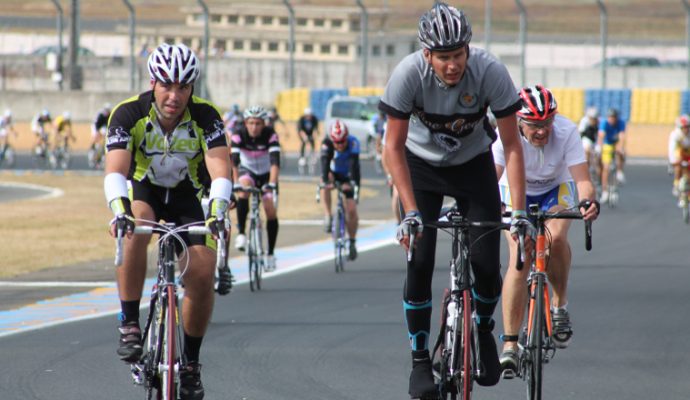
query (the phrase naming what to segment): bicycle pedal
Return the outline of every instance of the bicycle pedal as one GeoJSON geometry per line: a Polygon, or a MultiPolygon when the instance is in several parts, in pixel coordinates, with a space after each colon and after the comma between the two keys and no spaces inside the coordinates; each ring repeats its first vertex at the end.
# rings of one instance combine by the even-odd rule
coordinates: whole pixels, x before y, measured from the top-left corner
{"type": "Polygon", "coordinates": [[[506,369],[501,372],[501,378],[507,380],[516,378],[518,376],[516,372],[512,370],[506,369]]]}

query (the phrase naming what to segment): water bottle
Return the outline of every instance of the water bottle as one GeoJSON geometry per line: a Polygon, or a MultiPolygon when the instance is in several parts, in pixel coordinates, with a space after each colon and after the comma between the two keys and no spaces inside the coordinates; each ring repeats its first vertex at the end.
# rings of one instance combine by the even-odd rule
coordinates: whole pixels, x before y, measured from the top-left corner
{"type": "Polygon", "coordinates": [[[457,313],[456,303],[452,300],[448,302],[447,309],[447,313],[446,326],[450,328],[454,324],[456,319],[457,313]]]}

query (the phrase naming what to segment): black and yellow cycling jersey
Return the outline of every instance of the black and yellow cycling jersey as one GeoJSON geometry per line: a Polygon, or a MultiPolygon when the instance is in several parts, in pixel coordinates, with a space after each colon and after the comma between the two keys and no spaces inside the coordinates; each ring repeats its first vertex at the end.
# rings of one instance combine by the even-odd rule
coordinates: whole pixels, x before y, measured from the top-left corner
{"type": "Polygon", "coordinates": [[[201,191],[210,185],[210,178],[204,162],[204,154],[209,149],[220,146],[227,146],[223,123],[218,110],[213,104],[203,99],[192,96],[181,120],[171,134],[165,135],[159,124],[154,107],[153,91],[148,91],[124,101],[115,107],[109,120],[105,152],[117,149],[124,149],[132,152],[132,164],[128,175],[128,179],[151,184],[162,187],[186,190],[201,191]]]}
{"type": "Polygon", "coordinates": [[[58,133],[64,133],[67,128],[71,129],[72,125],[72,123],[70,119],[66,119],[61,115],[55,119],[55,125],[57,134],[58,133]]]}

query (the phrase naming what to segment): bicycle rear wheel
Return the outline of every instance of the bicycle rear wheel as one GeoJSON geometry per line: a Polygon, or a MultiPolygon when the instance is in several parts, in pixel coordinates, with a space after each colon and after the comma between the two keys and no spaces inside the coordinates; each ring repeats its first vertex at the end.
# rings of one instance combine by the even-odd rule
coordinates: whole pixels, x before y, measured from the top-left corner
{"type": "Polygon", "coordinates": [[[469,287],[462,292],[462,336],[460,343],[462,354],[461,385],[462,390],[461,397],[464,400],[469,400],[471,397],[471,393],[475,367],[472,361],[472,343],[474,343],[472,336],[472,326],[473,322],[471,304],[471,295],[469,287]]]}
{"type": "Polygon", "coordinates": [[[253,221],[250,227],[250,231],[247,255],[248,255],[248,268],[250,288],[252,292],[259,289],[257,281],[257,270],[259,267],[258,261],[259,262],[256,249],[256,245],[254,237],[254,233],[255,227],[253,221]]]}
{"type": "Polygon", "coordinates": [[[256,229],[254,230],[255,242],[255,260],[257,260],[255,270],[254,268],[255,276],[255,281],[257,290],[261,290],[262,280],[262,274],[265,266],[264,263],[265,263],[262,238],[261,222],[259,219],[256,226],[256,229]]]}
{"type": "Polygon", "coordinates": [[[543,371],[543,347],[545,335],[544,318],[545,309],[544,298],[544,278],[538,276],[533,286],[532,299],[534,306],[532,307],[531,324],[528,340],[528,350],[530,354],[530,361],[527,367],[527,394],[529,400],[541,400],[543,371]]]}
{"type": "Polygon", "coordinates": [[[344,217],[341,209],[339,208],[337,213],[337,217],[335,223],[335,227],[333,228],[335,259],[334,257],[335,267],[335,272],[338,273],[344,270],[344,226],[344,217]]]}

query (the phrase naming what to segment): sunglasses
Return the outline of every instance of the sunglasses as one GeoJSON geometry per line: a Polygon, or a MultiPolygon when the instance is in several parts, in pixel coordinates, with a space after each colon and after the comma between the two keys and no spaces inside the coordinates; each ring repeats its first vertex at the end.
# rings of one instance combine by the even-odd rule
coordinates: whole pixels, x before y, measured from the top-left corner
{"type": "Polygon", "coordinates": [[[346,143],[347,141],[345,140],[341,140],[343,141],[334,141],[332,142],[336,145],[341,145],[346,143]]]}
{"type": "Polygon", "coordinates": [[[549,119],[539,122],[530,121],[522,120],[522,123],[531,128],[536,130],[541,129],[545,129],[550,128],[553,124],[554,119],[553,118],[549,118],[549,119]]]}

